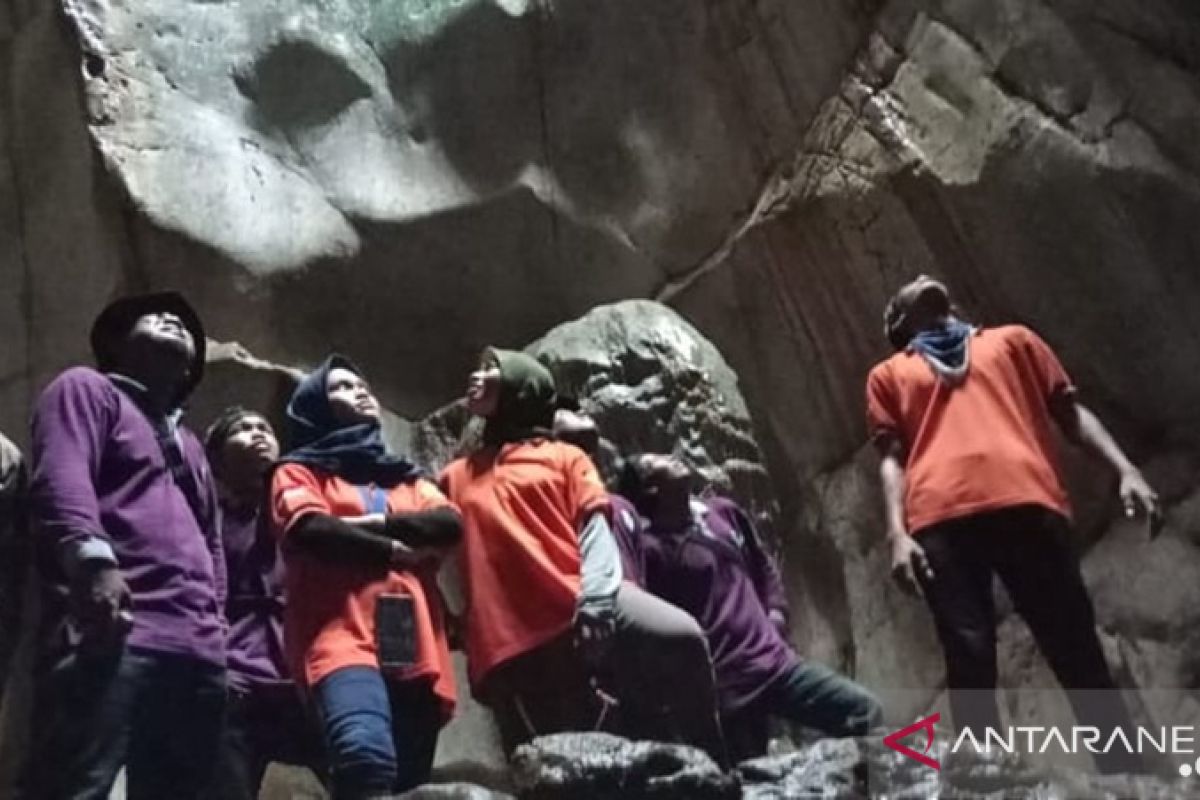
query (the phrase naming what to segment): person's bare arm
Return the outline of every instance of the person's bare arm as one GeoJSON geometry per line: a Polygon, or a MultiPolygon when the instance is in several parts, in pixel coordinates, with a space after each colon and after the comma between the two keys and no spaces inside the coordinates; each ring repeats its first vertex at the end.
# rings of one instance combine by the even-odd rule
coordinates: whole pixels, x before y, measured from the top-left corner
{"type": "Polygon", "coordinates": [[[923,550],[906,529],[903,505],[905,482],[903,459],[903,446],[896,437],[882,437],[876,441],[881,453],[880,474],[884,497],[887,537],[891,552],[891,571],[893,577],[905,591],[918,596],[921,594],[921,580],[933,580],[934,575],[923,550]]]}
{"type": "Polygon", "coordinates": [[[1130,461],[1097,416],[1070,393],[1063,393],[1053,398],[1050,405],[1053,416],[1066,438],[1108,465],[1117,475],[1119,480],[1118,491],[1126,516],[1132,517],[1141,510],[1147,515],[1151,538],[1160,532],[1163,520],[1158,496],[1135,465],[1130,461]]]}

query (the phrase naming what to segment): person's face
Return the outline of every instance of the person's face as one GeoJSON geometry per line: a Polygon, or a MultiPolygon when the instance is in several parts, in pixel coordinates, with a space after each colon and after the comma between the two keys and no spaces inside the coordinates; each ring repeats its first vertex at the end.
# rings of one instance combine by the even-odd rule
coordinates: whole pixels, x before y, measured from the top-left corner
{"type": "Polygon", "coordinates": [[[485,361],[480,367],[469,375],[465,395],[467,410],[473,415],[487,418],[495,414],[499,404],[501,388],[501,373],[498,365],[490,361],[485,361]]]}
{"type": "Polygon", "coordinates": [[[170,312],[152,312],[139,317],[131,328],[126,340],[129,344],[141,346],[148,345],[177,353],[190,363],[194,357],[196,344],[191,333],[184,324],[180,317],[170,312]]]}
{"type": "Polygon", "coordinates": [[[326,385],[327,398],[334,418],[339,424],[350,425],[379,420],[380,407],[367,382],[361,376],[350,370],[342,368],[334,368],[329,373],[326,385]]]}
{"type": "Polygon", "coordinates": [[[645,454],[638,460],[637,469],[645,477],[647,484],[659,488],[688,482],[691,478],[691,469],[680,459],[674,456],[665,454],[645,454]]]}
{"type": "Polygon", "coordinates": [[[590,455],[595,455],[599,445],[599,434],[595,421],[587,414],[566,409],[559,409],[555,414],[553,425],[553,431],[556,438],[574,445],[590,455]]]}
{"type": "Polygon", "coordinates": [[[221,462],[224,472],[230,475],[260,475],[279,458],[279,444],[274,432],[267,420],[256,414],[247,414],[233,424],[221,448],[221,462]]]}
{"type": "Polygon", "coordinates": [[[898,295],[902,309],[906,309],[906,326],[913,332],[921,330],[931,323],[949,314],[951,305],[949,291],[945,284],[923,274],[901,288],[898,295]]]}

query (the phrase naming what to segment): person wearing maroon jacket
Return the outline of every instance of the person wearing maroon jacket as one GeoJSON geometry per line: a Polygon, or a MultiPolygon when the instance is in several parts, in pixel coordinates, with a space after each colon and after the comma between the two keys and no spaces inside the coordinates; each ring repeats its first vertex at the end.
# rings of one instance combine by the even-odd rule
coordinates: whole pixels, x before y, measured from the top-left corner
{"type": "Polygon", "coordinates": [[[692,615],[704,629],[712,654],[726,740],[735,759],[751,758],[766,753],[768,716],[777,715],[833,736],[863,735],[882,722],[882,706],[866,688],[818,664],[802,660],[787,642],[788,608],[779,573],[746,512],[730,499],[692,495],[693,471],[678,458],[660,454],[639,454],[627,458],[620,487],[647,520],[643,540],[646,588],[692,615]]]}
{"type": "Polygon", "coordinates": [[[225,572],[216,489],[200,440],[180,423],[182,405],[202,378],[206,336],[197,314],[179,294],[168,292],[122,298],[105,308],[92,327],[91,342],[98,368],[74,367],[58,375],[39,396],[33,413],[31,495],[35,558],[44,596],[30,765],[24,789],[36,800],[106,797],[120,769],[125,766],[129,799],[195,798],[208,780],[218,744],[225,702],[225,572]]]}

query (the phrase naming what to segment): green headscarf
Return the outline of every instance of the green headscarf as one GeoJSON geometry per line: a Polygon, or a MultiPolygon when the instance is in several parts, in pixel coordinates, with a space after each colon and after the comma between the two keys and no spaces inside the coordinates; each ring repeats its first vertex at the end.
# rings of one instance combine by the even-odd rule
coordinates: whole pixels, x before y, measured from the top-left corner
{"type": "Polygon", "coordinates": [[[551,435],[557,397],[553,376],[546,367],[534,358],[522,352],[488,347],[484,353],[484,361],[494,361],[501,373],[501,390],[496,413],[487,419],[484,434],[485,444],[494,445],[551,435]]]}

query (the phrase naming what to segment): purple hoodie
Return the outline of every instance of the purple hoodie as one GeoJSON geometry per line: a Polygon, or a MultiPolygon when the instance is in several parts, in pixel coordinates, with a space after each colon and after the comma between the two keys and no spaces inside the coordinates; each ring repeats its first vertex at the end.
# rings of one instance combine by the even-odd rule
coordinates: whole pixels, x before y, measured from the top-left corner
{"type": "Polygon", "coordinates": [[[99,559],[117,563],[132,593],[133,626],[126,643],[134,649],[183,655],[218,665],[226,664],[224,609],[226,581],[215,486],[203,449],[196,436],[169,417],[152,422],[137,403],[138,384],[118,376],[109,376],[82,366],[64,371],[44,390],[35,407],[32,431],[32,508],[40,560],[53,582],[64,582],[82,560],[99,559]],[[158,437],[171,441],[181,462],[171,470],[158,437]]]}

